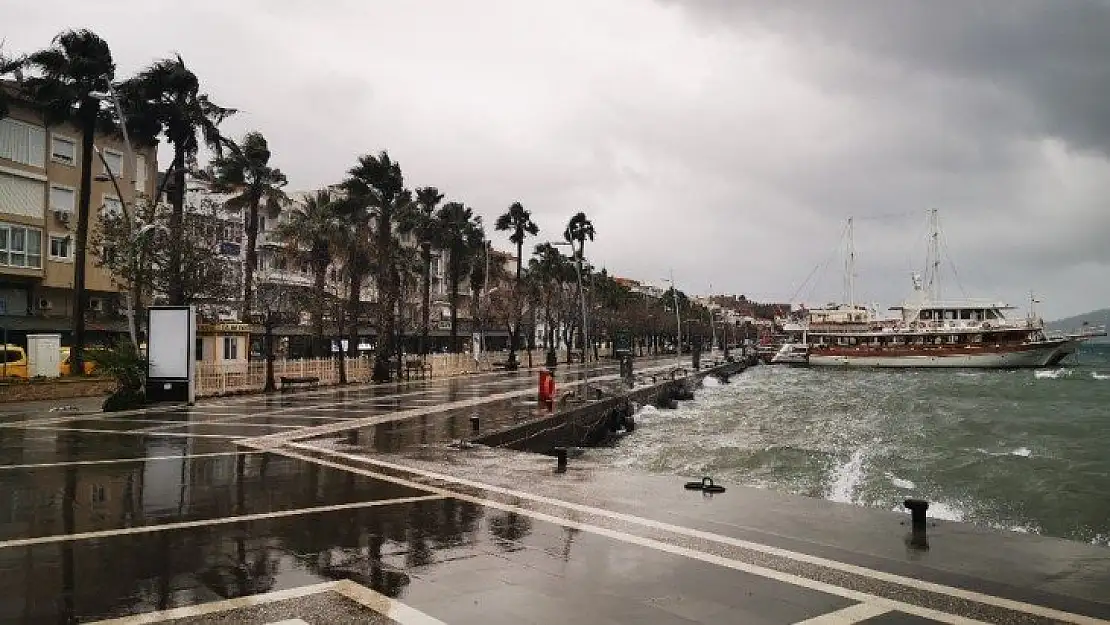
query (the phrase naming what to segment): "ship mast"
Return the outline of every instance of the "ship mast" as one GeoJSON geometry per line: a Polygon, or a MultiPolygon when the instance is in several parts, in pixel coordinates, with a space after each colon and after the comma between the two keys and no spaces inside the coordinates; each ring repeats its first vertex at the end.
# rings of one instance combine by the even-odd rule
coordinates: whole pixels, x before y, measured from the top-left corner
{"type": "Polygon", "coordinates": [[[849,216],[847,228],[847,253],[845,261],[845,299],[849,307],[855,308],[854,293],[854,270],[855,260],[854,237],[854,218],[849,216]]]}
{"type": "Polygon", "coordinates": [[[930,233],[932,248],[932,254],[931,296],[934,301],[939,301],[941,292],[940,277],[940,253],[939,230],[939,219],[938,210],[934,208],[930,210],[930,233]]]}

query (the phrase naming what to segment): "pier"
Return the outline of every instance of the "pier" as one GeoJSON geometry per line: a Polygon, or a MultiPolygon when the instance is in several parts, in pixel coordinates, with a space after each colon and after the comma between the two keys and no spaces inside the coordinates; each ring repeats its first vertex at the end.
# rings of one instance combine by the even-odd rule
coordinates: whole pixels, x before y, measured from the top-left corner
{"type": "Polygon", "coordinates": [[[1103,623],[1110,619],[1110,549],[929,519],[920,534],[908,512],[875,510],[728,484],[717,494],[683,488],[691,476],[648,475],[602,467],[574,450],[636,433],[628,409],[688,396],[705,376],[743,375],[739,363],[708,363],[699,371],[672,359],[641,359],[630,387],[615,363],[591,364],[588,390],[582,389],[583,365],[561,366],[555,371],[557,398],[550,407],[537,402],[537,371],[499,372],[457,378],[219,399],[188,407],[160,407],[118,414],[11,416],[0,423],[0,623],[397,623],[406,624],[551,623],[782,623],[1103,623]]]}

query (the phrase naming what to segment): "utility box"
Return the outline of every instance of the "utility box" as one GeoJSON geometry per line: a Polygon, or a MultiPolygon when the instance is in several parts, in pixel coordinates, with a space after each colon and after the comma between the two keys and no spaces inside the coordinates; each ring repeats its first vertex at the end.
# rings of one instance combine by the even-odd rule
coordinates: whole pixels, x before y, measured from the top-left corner
{"type": "Polygon", "coordinates": [[[33,334],[27,336],[28,378],[40,377],[55,378],[60,377],[61,365],[61,334],[33,334]]]}

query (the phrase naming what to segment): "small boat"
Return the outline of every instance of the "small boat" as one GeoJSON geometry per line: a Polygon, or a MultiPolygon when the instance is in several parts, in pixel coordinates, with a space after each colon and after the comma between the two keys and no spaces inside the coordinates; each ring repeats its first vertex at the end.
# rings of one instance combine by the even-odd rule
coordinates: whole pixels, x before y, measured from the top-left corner
{"type": "Polygon", "coordinates": [[[776,354],[770,359],[770,364],[801,365],[808,365],[809,355],[809,345],[802,343],[784,343],[776,354]]]}

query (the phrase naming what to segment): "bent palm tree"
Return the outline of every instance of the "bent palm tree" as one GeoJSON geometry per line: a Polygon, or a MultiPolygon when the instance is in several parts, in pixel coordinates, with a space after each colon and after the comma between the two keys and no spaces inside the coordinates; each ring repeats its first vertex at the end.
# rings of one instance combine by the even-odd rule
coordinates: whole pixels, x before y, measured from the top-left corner
{"type": "Polygon", "coordinates": [[[0,120],[9,114],[9,100],[11,96],[6,85],[3,84],[5,77],[10,75],[15,77],[17,82],[19,81],[19,75],[25,62],[23,59],[11,58],[6,56],[0,51],[0,120]]]}
{"type": "Polygon", "coordinates": [[[484,234],[481,223],[481,218],[474,216],[472,209],[458,202],[449,202],[441,207],[436,214],[442,236],[443,247],[448,253],[448,261],[447,270],[448,274],[451,338],[451,350],[457,350],[459,293],[460,284],[473,265],[474,258],[484,245],[484,234]]]}
{"type": "MultiPolygon", "coordinates": [[[[577,292],[580,299],[585,297],[581,275],[585,261],[584,252],[584,245],[586,240],[594,241],[595,231],[593,224],[581,210],[570,219],[564,233],[564,239],[572,245],[578,269],[577,282],[577,292]],[[577,249],[573,248],[577,242],[577,249]]],[[[583,311],[582,327],[580,328],[581,334],[582,363],[586,362],[588,345],[584,344],[587,330],[586,325],[585,312],[583,311]]],[[[583,300],[582,306],[584,311],[589,307],[583,300]]]]}
{"type": "Polygon", "coordinates": [[[323,347],[324,315],[327,304],[326,282],[328,269],[335,255],[341,227],[335,209],[334,202],[330,189],[321,189],[310,195],[290,209],[287,220],[277,228],[277,235],[286,245],[286,253],[296,261],[307,264],[313,274],[313,304],[311,309],[314,340],[310,352],[315,357],[317,349],[323,347]]]}
{"type": "Polygon", "coordinates": [[[531,219],[530,211],[526,210],[520,202],[514,202],[505,213],[498,217],[494,227],[499,231],[510,231],[510,241],[517,246],[517,256],[516,279],[514,285],[512,307],[513,319],[509,326],[509,350],[508,365],[510,369],[515,369],[517,365],[516,350],[521,321],[521,296],[522,288],[521,277],[523,262],[522,250],[524,242],[528,235],[534,236],[538,234],[539,228],[531,219]]]}
{"type": "MultiPolygon", "coordinates": [[[[235,109],[223,108],[211,102],[206,94],[200,93],[200,84],[195,74],[188,69],[180,56],[156,62],[133,78],[123,83],[119,89],[126,110],[130,111],[129,127],[140,136],[156,137],[161,133],[173,148],[174,156],[169,170],[154,198],[159,198],[172,178],[173,183],[171,197],[172,209],[169,226],[171,244],[168,263],[170,275],[180,275],[182,271],[182,249],[175,242],[182,240],[186,173],[187,166],[195,161],[201,142],[219,156],[228,142],[220,133],[218,127],[223,120],[235,113],[235,109]]],[[[181,280],[172,280],[167,294],[171,305],[182,305],[186,303],[181,280]]]]}
{"type": "Polygon", "coordinates": [[[421,331],[419,349],[421,356],[426,356],[429,331],[430,292],[432,248],[440,245],[440,236],[435,211],[444,196],[436,187],[425,187],[416,189],[416,201],[412,204],[411,209],[404,212],[399,219],[399,231],[404,234],[414,234],[420,247],[423,276],[422,288],[421,331]]]}
{"type": "Polygon", "coordinates": [[[74,267],[73,343],[71,349],[71,374],[83,374],[83,350],[85,338],[85,298],[86,261],[90,214],[94,136],[99,124],[106,121],[96,94],[108,91],[115,74],[115,66],[108,44],[96,34],[88,30],[70,30],[59,34],[48,48],[31,54],[26,60],[26,65],[35,74],[24,82],[30,96],[42,106],[47,125],[73,120],[82,132],[80,181],[74,267]]]}
{"type": "Polygon", "coordinates": [[[359,158],[358,163],[348,172],[348,176],[340,185],[347,195],[348,201],[367,210],[375,222],[374,240],[374,253],[381,262],[377,262],[376,283],[379,295],[377,332],[378,337],[373,374],[373,381],[388,381],[391,376],[390,360],[395,352],[395,317],[394,313],[399,291],[399,280],[395,263],[389,262],[393,257],[395,216],[407,210],[412,201],[411,192],[404,188],[404,181],[400,166],[384,151],[377,155],[365,155],[359,158]]]}
{"type": "Polygon", "coordinates": [[[254,274],[257,267],[257,240],[259,228],[259,211],[264,208],[268,218],[275,219],[289,199],[282,189],[287,183],[286,177],[280,170],[269,165],[271,154],[265,137],[260,132],[249,132],[239,145],[229,144],[232,148],[227,154],[213,158],[210,168],[201,178],[208,182],[213,192],[236,194],[225,202],[226,208],[242,211],[246,233],[246,251],[244,267],[243,297],[241,317],[244,323],[250,323],[252,303],[252,291],[254,274]]]}

